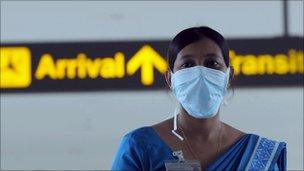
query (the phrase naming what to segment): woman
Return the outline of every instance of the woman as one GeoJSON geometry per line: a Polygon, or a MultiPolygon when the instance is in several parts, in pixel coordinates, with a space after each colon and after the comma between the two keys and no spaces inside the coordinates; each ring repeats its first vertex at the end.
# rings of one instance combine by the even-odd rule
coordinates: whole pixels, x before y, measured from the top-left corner
{"type": "Polygon", "coordinates": [[[130,132],[124,136],[112,165],[112,170],[227,170],[286,170],[286,144],[252,134],[245,133],[227,124],[220,121],[219,113],[221,105],[233,78],[233,68],[230,66],[228,45],[222,35],[208,27],[193,27],[180,32],[170,43],[167,56],[170,70],[165,74],[166,80],[172,92],[181,105],[180,109],[175,112],[174,117],[166,120],[155,125],[139,128],[130,132]]]}

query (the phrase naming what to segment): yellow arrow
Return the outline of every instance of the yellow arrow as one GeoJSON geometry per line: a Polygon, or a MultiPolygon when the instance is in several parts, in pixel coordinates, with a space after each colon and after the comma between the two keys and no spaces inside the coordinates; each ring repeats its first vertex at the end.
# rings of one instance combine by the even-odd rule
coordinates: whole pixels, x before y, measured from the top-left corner
{"type": "Polygon", "coordinates": [[[159,72],[164,73],[167,69],[167,63],[161,56],[161,55],[156,52],[152,47],[148,45],[145,45],[128,61],[127,66],[127,71],[128,75],[133,75],[141,66],[141,80],[142,84],[146,85],[150,85],[153,84],[154,80],[154,72],[153,67],[155,67],[159,72]]]}

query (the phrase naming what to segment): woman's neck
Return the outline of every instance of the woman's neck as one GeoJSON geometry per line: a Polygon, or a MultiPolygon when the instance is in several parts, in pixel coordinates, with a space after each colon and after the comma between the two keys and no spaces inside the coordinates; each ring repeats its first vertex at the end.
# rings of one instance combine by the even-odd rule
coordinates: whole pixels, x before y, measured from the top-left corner
{"type": "Polygon", "coordinates": [[[197,139],[198,138],[203,141],[211,141],[218,136],[219,130],[221,126],[221,122],[219,116],[219,112],[213,117],[212,118],[208,118],[198,119],[191,116],[182,108],[180,114],[176,117],[178,117],[178,124],[177,124],[179,128],[182,127],[182,130],[191,138],[197,139]]]}

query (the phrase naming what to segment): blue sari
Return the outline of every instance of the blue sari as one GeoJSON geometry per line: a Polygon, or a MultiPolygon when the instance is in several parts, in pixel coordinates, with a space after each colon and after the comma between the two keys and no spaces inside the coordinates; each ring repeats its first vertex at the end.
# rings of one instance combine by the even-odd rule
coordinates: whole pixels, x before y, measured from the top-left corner
{"type": "MultiPolygon", "coordinates": [[[[207,168],[208,171],[215,170],[228,170],[226,171],[236,170],[241,171],[246,170],[250,171],[261,170],[286,170],[286,143],[272,140],[253,134],[246,134],[238,140],[225,152],[211,164],[207,168]]],[[[170,160],[177,160],[172,154],[173,152],[169,146],[163,141],[152,127],[146,126],[132,131],[124,136],[121,142],[118,150],[112,164],[112,170],[165,170],[165,161],[170,160]]]]}

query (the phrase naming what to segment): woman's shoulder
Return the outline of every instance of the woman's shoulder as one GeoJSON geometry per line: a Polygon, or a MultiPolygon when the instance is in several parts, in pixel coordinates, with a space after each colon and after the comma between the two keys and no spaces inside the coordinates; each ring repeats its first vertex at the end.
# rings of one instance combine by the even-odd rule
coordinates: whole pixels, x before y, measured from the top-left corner
{"type": "Polygon", "coordinates": [[[259,134],[252,133],[248,133],[248,134],[252,140],[256,142],[256,144],[261,144],[261,146],[276,146],[280,145],[281,146],[286,147],[287,143],[285,141],[279,140],[275,138],[270,137],[259,134]]]}
{"type": "Polygon", "coordinates": [[[143,127],[136,128],[131,130],[127,132],[124,136],[135,137],[140,137],[148,135],[146,134],[151,134],[151,128],[152,130],[151,126],[141,126],[143,127]]]}
{"type": "Polygon", "coordinates": [[[251,137],[249,138],[255,139],[257,141],[265,141],[275,143],[282,143],[286,144],[286,142],[278,139],[276,138],[275,138],[261,134],[253,133],[245,133],[249,136],[251,137]]]}
{"type": "Polygon", "coordinates": [[[227,130],[227,133],[226,138],[228,142],[230,138],[231,139],[235,141],[235,140],[246,139],[246,140],[248,143],[249,144],[255,144],[260,146],[261,147],[266,148],[270,148],[270,149],[274,147],[277,148],[277,147],[281,148],[285,148],[286,146],[286,142],[277,140],[277,139],[254,133],[250,133],[239,130],[225,123],[224,124],[227,130]]]}
{"type": "Polygon", "coordinates": [[[274,138],[271,138],[266,136],[253,133],[248,133],[249,138],[247,142],[247,146],[252,152],[252,158],[262,158],[266,160],[264,161],[268,161],[266,159],[271,158],[272,158],[276,161],[285,161],[287,152],[287,143],[283,141],[280,141],[274,138]]]}
{"type": "Polygon", "coordinates": [[[136,143],[145,144],[152,140],[151,139],[155,138],[154,131],[153,133],[153,128],[150,126],[145,126],[141,127],[134,129],[130,131],[125,134],[124,133],[123,139],[129,141],[131,143],[136,143]]]}
{"type": "Polygon", "coordinates": [[[156,125],[152,125],[150,126],[145,126],[137,128],[126,133],[123,138],[124,140],[122,141],[127,141],[131,144],[129,145],[136,145],[146,149],[153,150],[168,149],[168,145],[166,139],[167,136],[165,136],[165,140],[162,134],[166,131],[160,131],[156,125]]]}
{"type": "Polygon", "coordinates": [[[128,132],[124,134],[121,141],[118,149],[112,164],[112,170],[146,170],[142,168],[144,168],[146,159],[147,145],[144,143],[148,142],[147,138],[151,135],[151,132],[149,127],[142,127],[135,129],[128,132]]]}

